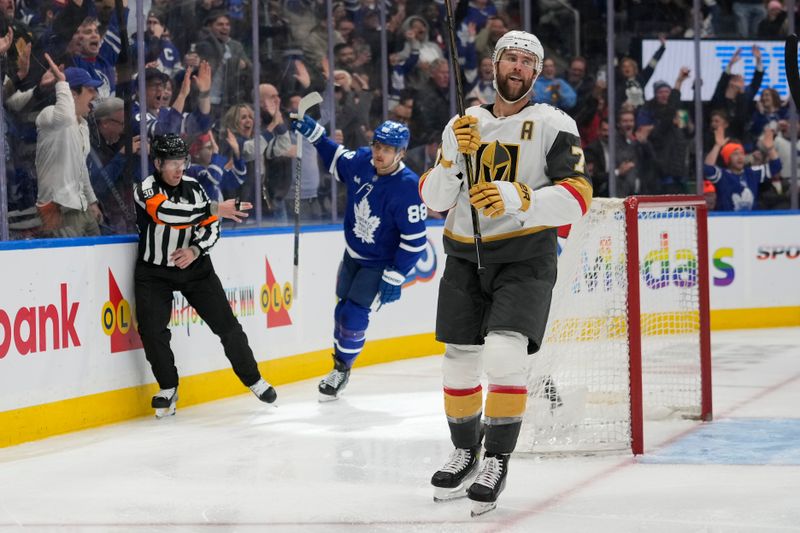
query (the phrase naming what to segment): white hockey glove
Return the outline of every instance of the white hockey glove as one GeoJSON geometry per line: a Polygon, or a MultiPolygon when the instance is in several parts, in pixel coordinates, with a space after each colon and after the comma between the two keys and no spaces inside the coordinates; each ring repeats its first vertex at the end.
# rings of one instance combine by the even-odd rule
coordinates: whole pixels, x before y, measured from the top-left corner
{"type": "Polygon", "coordinates": [[[488,217],[493,218],[508,214],[515,216],[521,222],[528,218],[532,200],[532,191],[527,185],[517,182],[494,181],[477,183],[469,191],[471,204],[478,210],[483,210],[483,214],[488,217]]]}
{"type": "Polygon", "coordinates": [[[379,301],[381,305],[393,302],[400,298],[402,285],[405,280],[405,276],[399,272],[390,268],[386,268],[383,273],[379,289],[379,301]]]}

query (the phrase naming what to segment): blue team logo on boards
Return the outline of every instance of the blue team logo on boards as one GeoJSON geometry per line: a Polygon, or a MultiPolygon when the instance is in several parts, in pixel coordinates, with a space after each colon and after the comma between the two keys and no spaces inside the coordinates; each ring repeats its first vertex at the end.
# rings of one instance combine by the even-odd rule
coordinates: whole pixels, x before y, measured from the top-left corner
{"type": "Polygon", "coordinates": [[[412,285],[417,282],[426,282],[431,280],[435,275],[438,263],[438,260],[435,249],[431,241],[428,239],[425,244],[425,248],[412,271],[408,275],[403,285],[404,288],[412,285]]]}

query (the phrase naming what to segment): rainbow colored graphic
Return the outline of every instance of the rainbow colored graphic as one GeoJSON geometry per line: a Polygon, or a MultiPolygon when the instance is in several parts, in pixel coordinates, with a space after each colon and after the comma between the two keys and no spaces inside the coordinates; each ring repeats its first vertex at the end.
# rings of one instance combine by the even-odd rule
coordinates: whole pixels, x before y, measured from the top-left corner
{"type": "Polygon", "coordinates": [[[732,265],[725,261],[726,258],[734,258],[733,249],[729,247],[724,247],[716,250],[713,255],[713,265],[722,275],[722,277],[713,276],[713,282],[714,286],[724,287],[732,284],[735,278],[735,271],[732,265]]]}
{"type": "Polygon", "coordinates": [[[666,287],[671,283],[678,287],[691,287],[696,285],[698,276],[697,263],[697,258],[693,251],[688,249],[679,249],[674,252],[675,262],[674,266],[670,263],[669,235],[666,231],[661,233],[660,240],[660,248],[649,252],[645,256],[641,266],[643,279],[647,287],[651,289],[658,289],[666,287]]]}

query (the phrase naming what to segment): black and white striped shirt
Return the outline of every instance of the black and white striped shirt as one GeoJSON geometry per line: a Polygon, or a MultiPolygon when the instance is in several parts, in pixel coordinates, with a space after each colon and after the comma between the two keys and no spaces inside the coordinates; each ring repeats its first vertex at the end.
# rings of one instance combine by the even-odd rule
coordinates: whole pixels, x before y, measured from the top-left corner
{"type": "Polygon", "coordinates": [[[134,198],[136,205],[138,230],[139,234],[138,259],[147,263],[171,267],[175,266],[170,257],[173,252],[180,248],[195,247],[200,255],[206,254],[218,240],[220,235],[220,226],[218,217],[211,214],[211,202],[200,184],[193,178],[184,175],[177,187],[170,187],[152,175],[134,186],[134,198]]]}

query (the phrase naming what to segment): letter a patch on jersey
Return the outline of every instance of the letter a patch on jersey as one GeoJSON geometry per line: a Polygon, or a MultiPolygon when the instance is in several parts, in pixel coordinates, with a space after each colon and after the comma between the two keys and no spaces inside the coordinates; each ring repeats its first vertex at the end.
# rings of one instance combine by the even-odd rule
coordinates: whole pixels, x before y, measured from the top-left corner
{"type": "Polygon", "coordinates": [[[355,221],[353,228],[354,235],[364,243],[375,244],[374,235],[381,222],[380,217],[372,215],[370,204],[365,196],[359,203],[354,205],[355,221]]]}
{"type": "Polygon", "coordinates": [[[502,143],[498,141],[488,143],[482,143],[478,149],[476,154],[478,173],[478,181],[490,182],[499,180],[512,182],[516,181],[518,164],[519,149],[519,145],[502,143]]]}

